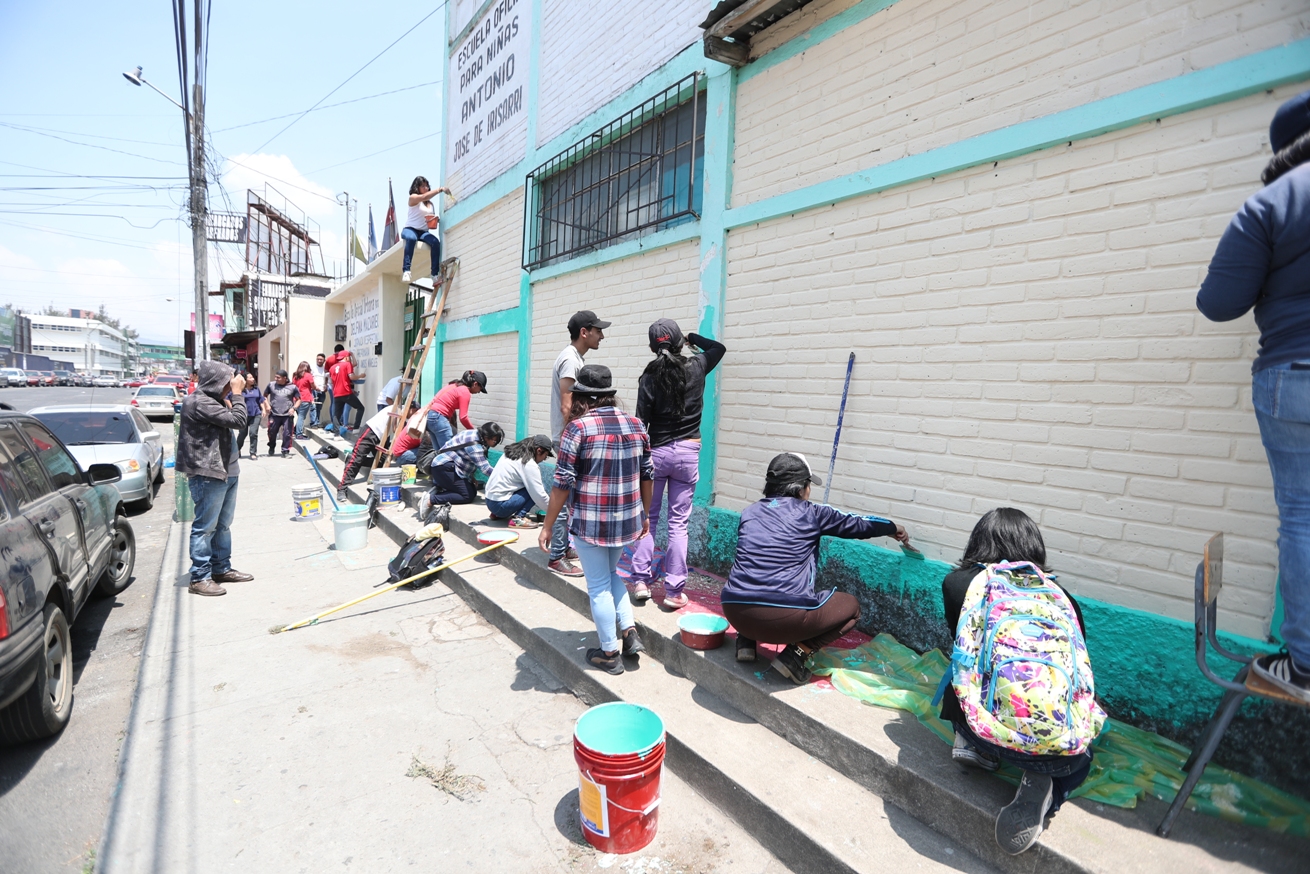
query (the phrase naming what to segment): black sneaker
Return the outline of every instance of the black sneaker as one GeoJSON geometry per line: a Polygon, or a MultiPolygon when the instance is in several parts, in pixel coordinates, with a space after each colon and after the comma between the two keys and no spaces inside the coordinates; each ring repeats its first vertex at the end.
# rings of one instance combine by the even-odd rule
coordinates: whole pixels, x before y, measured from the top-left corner
{"type": "Polygon", "coordinates": [[[1310,704],[1310,675],[1300,670],[1293,662],[1289,654],[1284,652],[1258,658],[1252,664],[1252,668],[1257,675],[1286,693],[1310,704]]]}
{"type": "Polygon", "coordinates": [[[349,502],[349,498],[345,489],[339,489],[336,494],[336,500],[338,504],[344,504],[349,502]]]}
{"type": "Polygon", "coordinates": [[[1000,763],[999,759],[982,752],[977,749],[964,738],[960,733],[956,732],[952,752],[952,759],[958,764],[991,772],[998,770],[1000,763]]]}
{"type": "Polygon", "coordinates": [[[282,451],[281,454],[281,458],[285,459],[290,457],[290,452],[288,451],[282,451]]]}
{"type": "Polygon", "coordinates": [[[738,662],[749,663],[755,661],[757,654],[755,641],[749,639],[738,633],[736,640],[736,659],[738,662]]]}
{"type": "Polygon", "coordinates": [[[622,656],[636,656],[641,653],[645,652],[645,648],[634,626],[622,634],[622,656]]]}
{"type": "Polygon", "coordinates": [[[1035,843],[1042,832],[1047,813],[1053,801],[1053,781],[1051,776],[1025,771],[1013,801],[1001,810],[996,821],[996,839],[999,846],[1010,855],[1022,854],[1035,843]]]}
{"type": "Polygon", "coordinates": [[[772,668],[797,685],[802,685],[809,681],[813,673],[805,666],[809,655],[796,645],[792,645],[783,650],[772,662],[772,668]]]}
{"type": "Polygon", "coordinates": [[[585,654],[587,663],[603,670],[612,675],[621,675],[625,670],[621,656],[617,653],[610,655],[600,648],[587,649],[585,654]]]}

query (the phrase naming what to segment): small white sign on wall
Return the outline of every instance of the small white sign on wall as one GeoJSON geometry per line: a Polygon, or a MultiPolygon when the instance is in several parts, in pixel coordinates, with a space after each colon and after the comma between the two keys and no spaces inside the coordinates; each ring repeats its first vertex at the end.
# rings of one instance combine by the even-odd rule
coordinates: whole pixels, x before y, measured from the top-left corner
{"type": "Polygon", "coordinates": [[[521,158],[526,137],[527,97],[531,43],[531,7],[527,0],[496,0],[474,25],[451,54],[445,87],[447,105],[446,142],[447,178],[457,197],[465,197],[521,158]]]}

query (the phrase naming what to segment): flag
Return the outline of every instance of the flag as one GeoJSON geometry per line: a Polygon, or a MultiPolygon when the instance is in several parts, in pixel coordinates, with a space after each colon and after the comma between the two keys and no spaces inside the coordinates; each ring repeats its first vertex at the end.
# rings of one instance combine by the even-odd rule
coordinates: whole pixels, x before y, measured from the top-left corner
{"type": "Polygon", "coordinates": [[[384,223],[384,229],[382,247],[382,251],[387,251],[399,241],[399,233],[396,221],[396,215],[394,201],[394,193],[392,189],[391,181],[389,178],[389,204],[384,223]]]}
{"type": "Polygon", "coordinates": [[[377,250],[376,237],[374,229],[374,222],[370,203],[369,208],[369,232],[368,230],[369,243],[368,256],[367,261],[370,262],[376,258],[378,252],[377,250]]]}
{"type": "Polygon", "coordinates": [[[350,235],[351,233],[350,255],[354,258],[367,263],[368,259],[366,258],[362,243],[355,229],[351,228],[350,235]]]}

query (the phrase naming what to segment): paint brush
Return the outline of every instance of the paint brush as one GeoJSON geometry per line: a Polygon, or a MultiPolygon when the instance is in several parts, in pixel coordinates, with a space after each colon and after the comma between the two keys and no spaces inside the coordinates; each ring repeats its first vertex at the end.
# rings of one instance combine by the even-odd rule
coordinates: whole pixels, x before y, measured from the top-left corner
{"type": "Polygon", "coordinates": [[[901,548],[904,556],[907,558],[918,561],[924,561],[925,559],[924,555],[921,551],[907,543],[902,543],[901,548]]]}

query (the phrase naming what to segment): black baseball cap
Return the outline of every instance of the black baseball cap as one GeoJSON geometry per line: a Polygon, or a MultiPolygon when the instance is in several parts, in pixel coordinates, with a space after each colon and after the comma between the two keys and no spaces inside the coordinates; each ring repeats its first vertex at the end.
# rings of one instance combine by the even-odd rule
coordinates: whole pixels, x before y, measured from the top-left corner
{"type": "Polygon", "coordinates": [[[652,349],[657,349],[662,345],[667,346],[675,351],[680,350],[683,344],[683,335],[677,322],[668,318],[661,318],[650,325],[648,332],[649,343],[652,349]]]}
{"type": "Polygon", "coordinates": [[[584,328],[598,328],[602,329],[610,327],[612,322],[599,319],[599,318],[593,311],[585,310],[575,313],[570,319],[568,325],[568,329],[571,334],[584,328]]]}
{"type": "Polygon", "coordinates": [[[530,444],[533,449],[544,449],[547,453],[549,457],[555,454],[552,440],[548,436],[539,434],[531,438],[530,444]]]}
{"type": "Polygon", "coordinates": [[[779,486],[795,483],[823,485],[821,478],[813,473],[805,457],[798,453],[785,452],[775,456],[769,464],[766,474],[766,489],[772,486],[779,486]]]}
{"type": "Polygon", "coordinates": [[[612,375],[610,369],[603,365],[586,365],[577,371],[574,384],[571,389],[572,393],[593,396],[615,395],[616,391],[612,386],[612,375]]]}
{"type": "Polygon", "coordinates": [[[1310,129],[1310,90],[1307,90],[1284,102],[1275,113],[1270,126],[1270,145],[1272,150],[1277,153],[1293,142],[1303,133],[1310,129]]]}
{"type": "Polygon", "coordinates": [[[487,379],[486,374],[480,371],[473,370],[469,372],[473,380],[479,384],[482,388],[483,393],[487,393],[487,379]]]}

